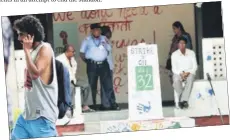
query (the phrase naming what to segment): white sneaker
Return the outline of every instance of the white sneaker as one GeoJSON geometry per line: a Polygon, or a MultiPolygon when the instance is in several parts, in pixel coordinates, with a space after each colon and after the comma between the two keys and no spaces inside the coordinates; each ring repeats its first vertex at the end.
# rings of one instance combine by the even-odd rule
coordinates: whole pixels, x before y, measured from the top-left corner
{"type": "Polygon", "coordinates": [[[58,119],[56,123],[56,125],[62,125],[60,126],[67,125],[71,120],[72,119],[66,116],[68,115],[65,115],[62,119],[58,119]]]}
{"type": "Polygon", "coordinates": [[[72,114],[71,110],[68,109],[65,115],[66,116],[69,118],[72,118],[72,114]]]}

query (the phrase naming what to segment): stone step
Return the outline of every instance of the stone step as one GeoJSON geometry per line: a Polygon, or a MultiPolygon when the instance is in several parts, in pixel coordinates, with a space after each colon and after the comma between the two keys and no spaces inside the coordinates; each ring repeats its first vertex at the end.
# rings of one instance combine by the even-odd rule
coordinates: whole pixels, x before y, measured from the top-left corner
{"type": "Polygon", "coordinates": [[[151,130],[170,129],[180,128],[191,127],[195,127],[195,119],[190,118],[186,117],[182,117],[178,118],[166,118],[158,120],[154,120],[136,121],[125,120],[113,121],[105,121],[100,123],[100,127],[101,133],[120,132],[129,132],[138,131],[151,130]]]}
{"type": "Polygon", "coordinates": [[[83,114],[84,116],[85,123],[90,122],[98,122],[102,121],[117,120],[123,120],[128,119],[128,110],[122,110],[118,111],[101,111],[89,113],[85,113],[83,114]]]}
{"type": "MultiPolygon", "coordinates": [[[[176,118],[167,118],[160,120],[152,120],[138,121],[124,120],[106,121],[97,122],[89,123],[85,123],[85,132],[101,133],[116,132],[114,131],[106,131],[107,128],[109,128],[113,129],[123,127],[124,129],[134,124],[141,126],[142,124],[143,126],[141,127],[146,129],[144,130],[159,129],[164,129],[169,128],[169,123],[179,122],[182,128],[183,127],[194,127],[195,125],[195,120],[187,117],[180,117],[176,118]]],[[[140,130],[142,130],[141,128],[140,130]]]]}
{"type": "Polygon", "coordinates": [[[85,124],[76,124],[78,125],[74,125],[60,126],[56,126],[57,130],[59,136],[64,136],[65,133],[74,132],[75,133],[84,132],[84,128],[85,130],[84,125],[85,124]]]}
{"type": "MultiPolygon", "coordinates": [[[[85,123],[90,122],[98,122],[102,121],[119,120],[124,120],[128,119],[129,115],[128,114],[128,109],[124,109],[126,110],[114,111],[102,111],[90,113],[85,113],[83,114],[84,116],[85,123]]],[[[174,107],[164,107],[163,109],[163,113],[164,117],[174,117],[174,107]]]]}
{"type": "Polygon", "coordinates": [[[68,136],[87,134],[96,134],[103,133],[122,132],[128,132],[146,130],[152,130],[167,129],[171,128],[172,129],[178,128],[195,127],[195,119],[190,118],[186,117],[179,117],[177,118],[166,118],[159,120],[153,120],[139,121],[123,120],[109,121],[105,121],[90,123],[85,123],[85,131],[83,132],[71,132],[63,133],[63,135],[68,136]]]}
{"type": "MultiPolygon", "coordinates": [[[[100,126],[100,122],[104,122],[108,121],[108,122],[112,121],[128,120],[128,110],[126,109],[127,110],[113,111],[103,111],[88,113],[83,113],[82,115],[84,122],[84,130],[81,131],[62,131],[62,135],[72,135],[87,134],[101,133],[100,126]]],[[[172,117],[174,116],[174,112],[173,107],[166,107],[164,108],[163,109],[164,117],[172,117]]],[[[69,126],[76,125],[74,126],[79,126],[78,130],[82,127],[81,123],[82,122],[75,118],[69,122],[68,126],[64,126],[67,130],[69,126]],[[76,122],[79,121],[79,123],[76,122]]],[[[62,124],[64,124],[63,122],[68,122],[68,119],[62,122],[62,124]]]]}
{"type": "Polygon", "coordinates": [[[92,132],[65,132],[61,134],[63,135],[61,136],[70,136],[83,135],[94,134],[98,134],[95,132],[96,133],[92,132]]]}

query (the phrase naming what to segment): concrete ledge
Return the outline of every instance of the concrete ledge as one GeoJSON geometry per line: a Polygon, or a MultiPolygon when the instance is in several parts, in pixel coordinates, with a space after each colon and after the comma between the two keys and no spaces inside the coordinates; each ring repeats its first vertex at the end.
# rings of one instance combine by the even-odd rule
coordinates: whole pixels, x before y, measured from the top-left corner
{"type": "Polygon", "coordinates": [[[178,118],[165,118],[161,120],[156,120],[140,121],[118,120],[120,121],[104,121],[100,122],[101,133],[118,132],[130,132],[144,130],[154,130],[165,129],[174,128],[191,127],[195,127],[195,119],[185,117],[182,117],[178,118]]]}
{"type": "Polygon", "coordinates": [[[181,117],[185,116],[192,117],[202,117],[215,115],[219,115],[218,109],[217,108],[219,107],[222,115],[228,115],[229,113],[228,100],[227,81],[228,80],[213,80],[212,83],[216,96],[213,95],[213,92],[209,83],[207,80],[196,80],[194,83],[191,93],[189,101],[189,108],[185,110],[178,109],[174,109],[175,118],[176,117],[181,117]]]}
{"type": "MultiPolygon", "coordinates": [[[[212,116],[208,117],[202,117],[194,118],[195,120],[196,127],[209,126],[222,125],[220,119],[220,117],[218,116],[212,116]]],[[[95,122],[94,127],[95,125],[98,129],[96,130],[91,130],[91,127],[88,131],[87,129],[87,125],[89,124],[85,124],[85,131],[83,132],[78,131],[80,132],[73,131],[75,132],[68,131],[70,132],[68,132],[66,131],[62,133],[62,135],[69,136],[83,135],[92,134],[99,134],[102,133],[98,130],[101,129],[97,127],[101,126],[100,125],[99,122],[95,122]]],[[[177,117],[178,118],[165,118],[168,119],[170,121],[176,121],[180,120],[180,125],[181,127],[185,127],[187,126],[188,128],[188,124],[186,120],[186,117],[181,118],[177,117]]],[[[224,125],[229,125],[229,116],[223,116],[224,120],[224,125]]],[[[158,120],[158,123],[162,122],[158,120]]],[[[179,128],[177,127],[172,127],[175,128],[179,128]]],[[[190,126],[193,127],[195,126],[190,126]]]]}
{"type": "Polygon", "coordinates": [[[66,116],[62,119],[57,120],[56,125],[57,126],[71,125],[82,124],[84,123],[84,116],[83,115],[79,115],[76,117],[74,117],[70,119],[71,118],[66,117],[66,116]]]}
{"type": "Polygon", "coordinates": [[[71,132],[76,132],[74,133],[79,132],[83,132],[84,130],[84,124],[76,124],[78,125],[74,125],[60,126],[56,126],[57,132],[58,130],[58,135],[61,136],[62,136],[66,133],[71,132]]]}
{"type": "Polygon", "coordinates": [[[58,133],[59,136],[63,136],[65,134],[63,133],[74,132],[83,132],[84,130],[84,119],[82,115],[81,118],[77,117],[70,119],[65,116],[64,118],[59,120],[56,122],[56,126],[58,133]]]}
{"type": "Polygon", "coordinates": [[[118,120],[124,120],[128,119],[128,110],[126,109],[127,110],[111,111],[100,111],[89,113],[83,113],[85,122],[98,122],[103,121],[118,120]]]}
{"type": "Polygon", "coordinates": [[[61,134],[63,135],[61,136],[71,136],[84,135],[96,134],[100,134],[100,133],[86,132],[65,132],[61,134]]]}

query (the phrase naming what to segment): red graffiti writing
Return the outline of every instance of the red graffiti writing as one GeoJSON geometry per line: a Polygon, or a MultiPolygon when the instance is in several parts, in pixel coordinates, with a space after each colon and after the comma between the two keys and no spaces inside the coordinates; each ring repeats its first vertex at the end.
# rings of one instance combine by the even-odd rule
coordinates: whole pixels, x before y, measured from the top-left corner
{"type": "Polygon", "coordinates": [[[74,13],[70,12],[66,12],[64,13],[54,13],[53,16],[53,20],[56,21],[69,21],[74,20],[74,18],[72,14],[74,13]]]}
{"type": "Polygon", "coordinates": [[[147,7],[141,7],[140,10],[140,15],[148,15],[148,12],[147,7]]]}
{"type": "Polygon", "coordinates": [[[96,19],[107,20],[105,19],[109,18],[113,16],[113,14],[112,10],[93,10],[89,11],[81,11],[81,18],[84,19],[88,19],[86,20],[91,19],[96,19]]]}
{"type": "Polygon", "coordinates": [[[161,11],[159,6],[154,6],[153,9],[153,13],[157,15],[158,15],[162,14],[163,10],[162,9],[161,11]]]}
{"type": "Polygon", "coordinates": [[[115,64],[115,68],[117,69],[115,72],[115,74],[118,74],[122,72],[124,68],[124,65],[123,67],[121,63],[117,63],[119,64],[115,64]]]}
{"type": "Polygon", "coordinates": [[[128,40],[123,39],[121,40],[115,40],[117,41],[113,40],[111,42],[113,46],[113,47],[118,48],[122,48],[132,45],[137,45],[139,43],[143,43],[146,41],[143,39],[138,40],[136,39],[126,39],[128,40]]]}
{"type": "Polygon", "coordinates": [[[119,92],[120,87],[124,86],[125,83],[123,82],[121,77],[118,76],[114,77],[114,81],[113,79],[115,93],[120,93],[120,90],[119,92]]]}
{"type": "Polygon", "coordinates": [[[127,59],[127,57],[126,53],[122,53],[124,54],[116,54],[115,59],[116,64],[115,62],[114,74],[121,74],[122,71],[125,76],[127,73],[126,68],[124,64],[124,63],[127,59]]]}
{"type": "Polygon", "coordinates": [[[137,14],[142,15],[148,15],[148,9],[147,11],[146,7],[142,7],[138,8],[124,8],[120,9],[120,17],[123,17],[125,19],[133,17],[139,15],[137,14]]]}
{"type": "Polygon", "coordinates": [[[115,59],[116,62],[124,62],[126,60],[127,56],[127,54],[125,53],[121,54],[116,54],[115,59]]]}
{"type": "MultiPolygon", "coordinates": [[[[145,16],[149,14],[150,13],[149,11],[149,7],[139,7],[137,8],[123,8],[119,9],[120,11],[120,17],[126,19],[134,17],[138,15],[145,16]]],[[[161,11],[159,6],[153,6],[153,14],[155,15],[159,15],[162,13],[162,9],[161,11]]]]}
{"type": "Polygon", "coordinates": [[[115,62],[114,73],[113,73],[115,76],[113,80],[115,93],[120,93],[120,89],[126,84],[127,84],[127,80],[124,80],[128,78],[126,77],[127,73],[127,65],[126,67],[127,61],[127,54],[126,52],[122,52],[124,53],[116,54],[114,60],[115,62]]]}
{"type": "MultiPolygon", "coordinates": [[[[124,20],[126,21],[112,21],[100,22],[101,26],[105,26],[103,25],[109,26],[112,32],[116,31],[114,30],[123,31],[130,31],[131,29],[130,24],[134,21],[128,20],[124,20]]],[[[88,34],[90,30],[90,24],[92,23],[86,23],[88,24],[83,24],[79,26],[79,32],[81,33],[88,34]]]]}

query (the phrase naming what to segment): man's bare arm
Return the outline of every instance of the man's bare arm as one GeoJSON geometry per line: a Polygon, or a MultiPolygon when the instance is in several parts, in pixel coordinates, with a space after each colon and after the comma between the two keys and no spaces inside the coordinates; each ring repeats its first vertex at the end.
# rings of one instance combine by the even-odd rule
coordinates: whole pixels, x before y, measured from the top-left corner
{"type": "Polygon", "coordinates": [[[48,65],[50,62],[52,55],[49,47],[45,46],[41,48],[36,59],[36,62],[35,63],[32,61],[30,53],[27,51],[25,52],[27,67],[29,71],[33,76],[33,78],[38,78],[43,73],[45,69],[48,65]]]}

